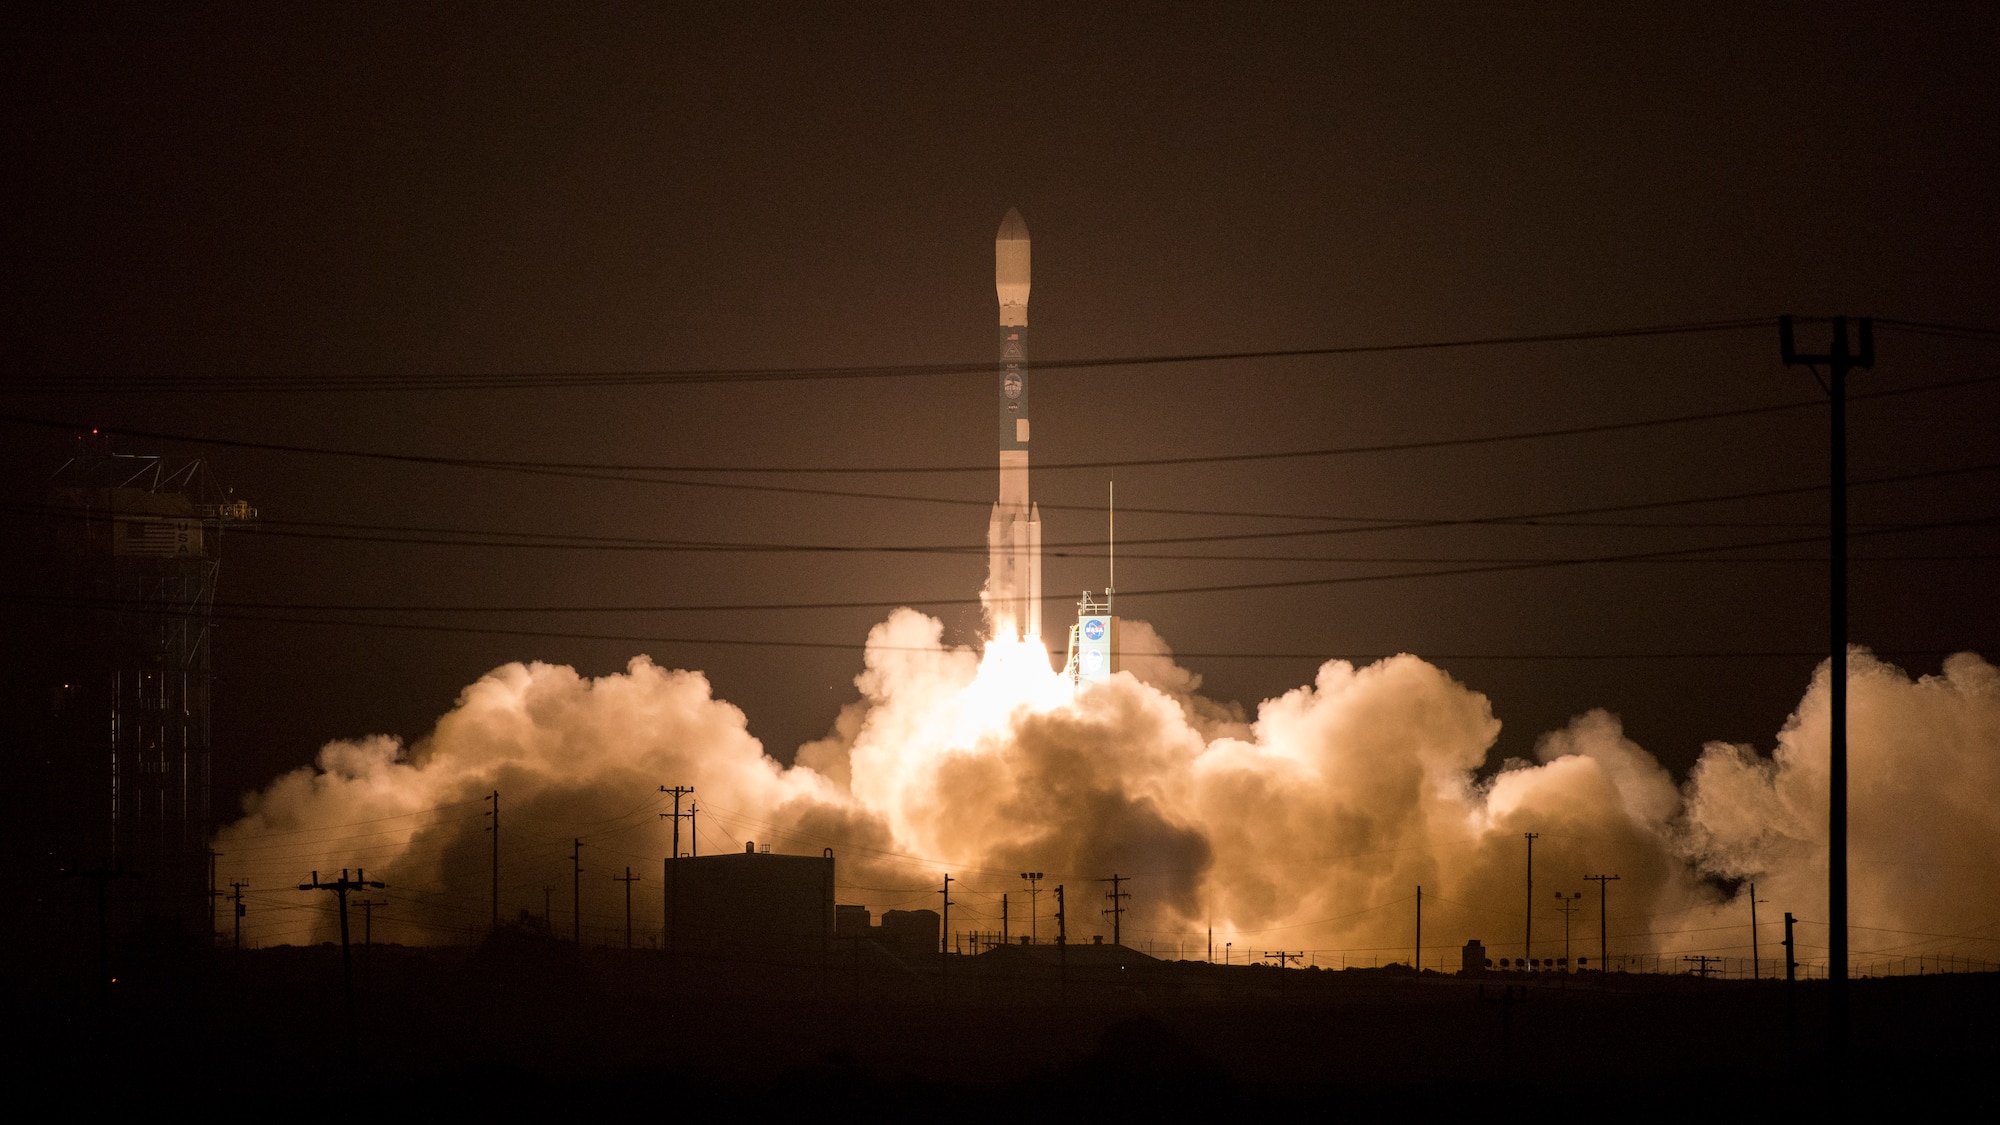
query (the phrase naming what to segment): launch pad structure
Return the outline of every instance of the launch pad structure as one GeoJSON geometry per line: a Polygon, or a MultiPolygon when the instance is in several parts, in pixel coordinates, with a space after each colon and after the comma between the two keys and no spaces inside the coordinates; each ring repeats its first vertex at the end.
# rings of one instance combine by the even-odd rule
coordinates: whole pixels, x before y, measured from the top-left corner
{"type": "Polygon", "coordinates": [[[116,454],[95,435],[49,481],[47,510],[56,547],[56,603],[63,620],[53,658],[45,667],[47,711],[42,720],[36,766],[45,776],[48,857],[67,874],[114,871],[131,877],[145,916],[170,918],[192,931],[209,928],[210,882],[213,609],[224,530],[255,521],[258,511],[221,487],[203,458],[116,454]]]}
{"type": "Polygon", "coordinates": [[[1107,587],[1101,600],[1094,598],[1091,591],[1085,589],[1078,604],[1078,619],[1070,628],[1068,650],[1063,674],[1075,686],[1103,682],[1120,669],[1122,649],[1119,620],[1112,612],[1112,591],[1107,587]]]}
{"type": "Polygon", "coordinates": [[[1088,683],[1102,683],[1121,668],[1123,651],[1120,621],[1113,613],[1113,598],[1115,583],[1115,484],[1107,484],[1107,583],[1101,600],[1094,599],[1091,590],[1084,590],[1078,605],[1077,621],[1070,628],[1068,652],[1063,674],[1076,688],[1088,683]]]}

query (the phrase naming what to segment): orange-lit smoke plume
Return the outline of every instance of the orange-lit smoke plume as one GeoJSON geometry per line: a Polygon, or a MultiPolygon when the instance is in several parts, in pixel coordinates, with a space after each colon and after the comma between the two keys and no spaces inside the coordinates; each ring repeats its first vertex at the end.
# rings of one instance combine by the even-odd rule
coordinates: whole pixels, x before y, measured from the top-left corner
{"type": "MultiPolygon", "coordinates": [[[[993,643],[984,654],[943,645],[939,621],[901,609],[871,631],[856,702],[788,768],[773,760],[699,673],[667,670],[637,657],[624,673],[590,680],[563,666],[508,664],[469,686],[430,736],[406,748],[386,736],[327,745],[316,764],[274,780],[217,842],[227,873],[268,889],[355,865],[390,884],[376,933],[407,942],[467,940],[483,932],[489,908],[486,794],[501,791],[503,914],[541,913],[547,887],[567,934],[572,839],[584,838],[584,927],[589,941],[622,941],[623,893],[610,877],[633,868],[638,932],[658,933],[660,860],[671,846],[660,785],[694,786],[704,854],[755,840],[787,853],[837,853],[841,901],[885,908],[936,908],[942,875],[955,876],[953,930],[998,930],[1001,893],[1010,894],[1013,932],[1028,931],[1024,871],[1044,871],[1039,929],[1051,939],[1049,886],[1068,884],[1072,942],[1110,933],[1100,878],[1129,875],[1125,942],[1167,956],[1202,956],[1211,925],[1217,951],[1302,950],[1322,966],[1410,960],[1415,887],[1424,887],[1425,964],[1457,967],[1459,945],[1478,937],[1494,958],[1523,954],[1525,833],[1535,832],[1534,957],[1562,955],[1555,892],[1587,891],[1572,952],[1597,959],[1597,874],[1618,874],[1609,898],[1612,955],[1750,954],[1746,883],[1757,883],[1766,971],[1778,963],[1778,918],[1825,919],[1826,669],[1822,668],[1771,752],[1713,743],[1681,784],[1602,710],[1541,737],[1533,761],[1488,765],[1499,727],[1487,698],[1415,656],[1322,666],[1314,682],[1262,703],[1254,716],[1205,698],[1148,625],[1125,622],[1125,672],[1075,693],[1036,646],[993,643]]],[[[2000,959],[2000,671],[1969,653],[1918,680],[1857,650],[1852,665],[1852,885],[1856,956],[1940,951],[2000,959]]],[[[261,942],[319,940],[330,932],[323,912],[266,920],[261,942]]],[[[1825,929],[1800,928],[1802,961],[1824,944],[1825,929]]]]}

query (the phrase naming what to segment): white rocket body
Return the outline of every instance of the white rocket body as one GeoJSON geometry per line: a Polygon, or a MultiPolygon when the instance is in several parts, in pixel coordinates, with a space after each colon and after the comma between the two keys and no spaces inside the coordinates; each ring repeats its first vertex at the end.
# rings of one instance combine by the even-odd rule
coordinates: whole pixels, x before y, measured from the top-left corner
{"type": "Polygon", "coordinates": [[[1030,412],[1027,379],[1027,309],[1030,286],[1030,244],[1028,230],[1015,209],[1010,208],[996,235],[996,292],[999,303],[1000,366],[999,429],[999,494],[989,525],[989,575],[984,598],[993,637],[1018,639],[1042,636],[1041,522],[1029,491],[1030,412]]]}

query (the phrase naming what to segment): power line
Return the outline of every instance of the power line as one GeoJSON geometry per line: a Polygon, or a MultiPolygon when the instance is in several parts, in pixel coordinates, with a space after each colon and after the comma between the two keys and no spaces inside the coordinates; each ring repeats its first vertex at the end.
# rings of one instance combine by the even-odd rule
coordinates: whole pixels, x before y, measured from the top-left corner
{"type": "Polygon", "coordinates": [[[1883,318],[1873,318],[1874,327],[1905,331],[1913,334],[1992,342],[2000,342],[2000,329],[1883,318]]]}
{"type": "Polygon", "coordinates": [[[316,833],[332,829],[345,828],[428,815],[448,809],[465,807],[482,802],[483,798],[447,802],[417,810],[361,820],[328,825],[293,829],[268,829],[257,834],[257,838],[285,835],[316,833]]]}
{"type": "MultiPolygon", "coordinates": [[[[256,373],[207,376],[50,374],[0,377],[0,390],[81,393],[171,393],[460,390],[694,385],[952,376],[993,371],[992,360],[965,362],[808,367],[655,369],[579,371],[396,372],[374,373],[256,373]]],[[[1762,317],[1524,335],[1480,337],[1404,343],[1035,361],[1038,370],[1074,370],[1364,355],[1714,333],[1772,326],[1776,317],[1762,317]]]]}
{"type": "MultiPolygon", "coordinates": [[[[179,390],[193,391],[466,390],[688,385],[953,376],[991,371],[991,360],[890,365],[754,368],[639,369],[591,371],[331,373],[204,376],[61,376],[61,387],[26,383],[28,388],[88,391],[179,390]]],[[[1036,367],[1046,370],[1073,370],[1349,356],[1704,334],[1770,326],[1776,318],[1770,316],[1584,331],[1313,348],[1039,360],[1036,367]]],[[[1991,342],[2000,340],[2000,331],[1972,326],[1878,318],[1877,325],[1916,334],[1991,342]]],[[[1831,318],[1796,318],[1801,324],[1831,318]]]]}
{"type": "MultiPolygon", "coordinates": [[[[786,555],[797,554],[878,554],[982,556],[988,548],[974,545],[918,545],[707,543],[664,541],[606,544],[585,536],[583,541],[503,541],[411,535],[382,535],[286,530],[263,525],[257,528],[258,538],[293,538],[319,542],[372,543],[422,547],[659,553],[786,555]]],[[[1150,561],[1439,564],[1554,560],[1544,556],[1460,556],[1193,554],[1134,551],[1123,557],[1150,561]]],[[[1599,530],[1661,530],[1785,528],[1819,526],[1815,521],[1634,521],[1578,522],[1522,521],[1518,526],[1599,530]]],[[[1978,561],[1996,557],[1986,553],[1850,556],[1856,561],[1978,561]]],[[[1804,562],[1825,560],[1821,555],[1740,558],[1633,560],[1695,563],[1804,562]]],[[[1505,526],[1504,521],[1455,521],[1449,524],[1415,523],[1406,526],[1354,529],[1387,532],[1449,526],[1505,526]]],[[[1044,558],[1102,559],[1105,551],[1044,547],[1044,558]]],[[[1872,524],[1863,527],[1896,528],[1897,524],[1872,524]]],[[[1147,542],[1172,543],[1179,539],[1154,539],[1147,542]]],[[[1200,541],[1218,542],[1213,536],[1200,541]]]]}
{"type": "MultiPolygon", "coordinates": [[[[68,421],[0,413],[0,422],[71,431],[103,430],[124,436],[207,446],[609,481],[682,485],[695,483],[628,474],[688,473],[806,475],[922,475],[993,472],[992,464],[858,467],[848,466],[682,466],[455,457],[347,449],[210,437],[125,427],[93,427],[68,421]]],[[[1814,409],[1823,404],[1817,399],[1643,419],[1478,436],[1364,444],[1289,451],[1232,453],[1181,457],[1043,463],[1037,471],[1096,470],[1315,458],[1455,448],[1615,432],[1814,409]]],[[[1850,400],[1902,396],[2000,381],[1998,374],[1851,395],[1850,400]]]]}
{"type": "MultiPolygon", "coordinates": [[[[884,646],[855,641],[812,641],[757,639],[737,637],[693,637],[482,626],[461,626],[421,623],[216,612],[216,619],[251,623],[370,629],[410,632],[682,646],[727,646],[804,650],[937,652],[939,646],[884,646]]],[[[1743,650],[1609,651],[1570,653],[1481,653],[1429,652],[1417,654],[1430,661],[1648,661],[1655,660],[1800,659],[1824,656],[1816,650],[1743,650]]],[[[1342,660],[1363,663],[1399,655],[1408,650],[1292,652],[1213,652],[1176,650],[1161,657],[1177,660],[1207,659],[1342,660]]],[[[1885,657],[1926,657],[1947,655],[1960,649],[1877,648],[1870,651],[1885,657]]],[[[21,600],[0,594],[0,602],[21,600]]]]}
{"type": "MultiPolygon", "coordinates": [[[[258,520],[256,534],[322,540],[545,549],[775,553],[869,553],[986,554],[986,544],[807,544],[601,535],[271,518],[258,520]],[[386,532],[381,537],[353,532],[386,532]]],[[[1268,518],[1351,523],[1357,526],[1125,539],[1128,545],[1168,545],[1479,526],[1671,528],[1823,527],[1823,521],[1723,521],[1590,523],[1576,517],[1722,504],[1827,492],[1828,485],[1818,484],[1480,517],[1378,517],[1269,513],[1268,518]]],[[[1851,480],[1849,488],[1907,483],[2000,470],[2000,461],[1851,480]]],[[[0,504],[0,511],[74,519],[92,518],[67,504],[0,504]]],[[[1045,545],[1045,553],[1106,546],[1106,540],[1087,539],[1045,545]]],[[[1135,509],[1154,514],[1197,515],[1248,515],[1201,510],[1135,509]]],[[[1133,557],[1184,558],[1224,558],[1230,556],[1162,556],[1141,554],[1133,557]]],[[[965,502],[989,507],[990,499],[965,502]]],[[[1095,506],[1066,506],[1098,512],[1095,506]]],[[[1881,524],[1872,528],[1893,528],[1905,525],[1881,524]]]]}
{"type": "MultiPolygon", "coordinates": [[[[921,606],[968,606],[982,604],[980,598],[952,597],[934,598],[908,597],[884,600],[810,602],[641,605],[548,605],[544,606],[299,603],[214,603],[218,616],[222,611],[508,614],[541,612],[545,614],[744,612],[867,609],[874,610],[921,606]]],[[[1615,563],[1726,551],[1821,542],[1820,536],[1799,536],[1614,554],[1461,566],[1421,571],[1334,576],[1120,591],[1125,598],[1179,596],[1344,585],[1400,580],[1472,576],[1560,567],[1615,563]]],[[[1983,516],[1964,519],[1907,524],[1888,529],[1854,533],[1854,537],[1988,525],[2000,520],[2000,516],[1983,516]]],[[[0,600],[118,609],[123,603],[114,599],[75,598],[0,592],[0,600]]]]}

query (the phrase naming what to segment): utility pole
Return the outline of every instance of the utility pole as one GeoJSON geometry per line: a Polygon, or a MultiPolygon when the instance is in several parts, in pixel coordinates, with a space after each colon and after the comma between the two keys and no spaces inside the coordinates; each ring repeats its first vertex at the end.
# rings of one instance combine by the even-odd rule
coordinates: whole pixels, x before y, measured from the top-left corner
{"type": "Polygon", "coordinates": [[[1797,1017],[1796,961],[1794,954],[1793,930],[1794,918],[1790,912],[1786,912],[1784,918],[1784,936],[1785,962],[1788,1055],[1796,1056],[1798,1044],[1797,1017]]]}
{"type": "Polygon", "coordinates": [[[1683,962],[1693,963],[1697,966],[1691,973],[1703,979],[1707,978],[1712,970],[1713,966],[1721,961],[1721,957],[1706,955],[1691,955],[1682,957],[1683,962]]]}
{"type": "Polygon", "coordinates": [[[940,936],[940,999],[942,1003],[949,1003],[949,986],[951,930],[949,920],[949,911],[953,903],[950,897],[950,885],[954,878],[947,873],[944,877],[941,893],[943,905],[942,924],[942,932],[940,936]]]}
{"type": "Polygon", "coordinates": [[[581,873],[580,858],[581,838],[574,838],[573,853],[573,944],[580,952],[580,877],[581,873]]]}
{"type": "Polygon", "coordinates": [[[1031,944],[1038,944],[1038,888],[1039,880],[1045,876],[1043,872],[1021,872],[1020,877],[1029,883],[1029,887],[1031,898],[1031,944]]]}
{"type": "Polygon", "coordinates": [[[498,792],[496,788],[486,799],[491,802],[492,807],[485,815],[491,817],[491,823],[486,829],[492,834],[491,849],[491,926],[496,932],[500,924],[500,888],[499,865],[500,823],[499,812],[500,808],[498,792]]]}
{"type": "Polygon", "coordinates": [[[1066,998],[1066,910],[1064,884],[1059,884],[1054,888],[1056,899],[1055,919],[1058,929],[1057,937],[1059,968],[1059,998],[1066,998]]]}
{"type": "Polygon", "coordinates": [[[690,858],[698,858],[699,853],[697,816],[698,812],[698,800],[690,801],[688,816],[689,825],[690,858]]]}
{"type": "Polygon", "coordinates": [[[949,909],[954,904],[950,897],[949,885],[954,879],[947,873],[943,879],[943,888],[940,893],[943,900],[942,929],[940,944],[940,953],[944,954],[949,952],[950,938],[949,909]]]}
{"type": "Polygon", "coordinates": [[[1786,367],[1805,365],[1819,382],[1818,364],[1826,363],[1829,377],[1821,385],[1830,402],[1830,463],[1829,536],[1830,558],[1829,637],[1830,726],[1829,731],[1828,1002],[1829,1046],[1836,1067],[1844,1061],[1848,1037],[1848,931],[1847,812],[1848,768],[1847,723],[1847,621],[1846,377],[1853,368],[1871,369],[1873,359],[1872,318],[1858,319],[1858,355],[1850,350],[1847,318],[1833,317],[1831,347],[1826,354],[1802,354],[1794,348],[1793,317],[1780,317],[1781,357],[1786,367]]]}
{"type": "Polygon", "coordinates": [[[246,911],[243,902],[242,891],[250,885],[245,881],[231,882],[234,920],[233,952],[240,955],[241,941],[241,923],[246,911]]]}
{"type": "Polygon", "coordinates": [[[384,907],[389,904],[386,900],[362,899],[354,904],[363,910],[364,916],[364,959],[368,956],[372,946],[372,909],[378,907],[384,907]]]}
{"type": "Polygon", "coordinates": [[[632,949],[632,896],[631,883],[639,881],[639,877],[632,874],[630,866],[627,865],[624,877],[612,876],[612,878],[625,884],[625,898],[626,936],[625,947],[628,952],[632,949]]]}
{"type": "Polygon", "coordinates": [[[1304,955],[1302,951],[1264,951],[1262,956],[1278,958],[1281,969],[1286,967],[1288,962],[1302,961],[1304,955]]]}
{"type": "Polygon", "coordinates": [[[1565,918],[1565,952],[1562,966],[1563,972],[1567,974],[1572,963],[1571,950],[1571,915],[1581,908],[1578,904],[1582,896],[1580,891],[1566,895],[1559,891],[1554,894],[1559,903],[1559,909],[1565,918]]]}
{"type": "Polygon", "coordinates": [[[663,873],[663,920],[666,930],[664,941],[671,956],[678,952],[677,933],[678,883],[676,862],[680,854],[680,822],[683,815],[680,810],[681,798],[694,794],[693,786],[677,786],[670,788],[661,785],[660,792],[672,795],[674,802],[674,813],[660,813],[662,819],[671,816],[673,825],[672,848],[666,861],[663,873]]]}
{"type": "Polygon", "coordinates": [[[1421,946],[1422,886],[1417,884],[1416,891],[1415,928],[1415,944],[1413,968],[1421,975],[1421,946]]]}
{"type": "Polygon", "coordinates": [[[1112,903],[1111,907],[1102,911],[1101,914],[1110,915],[1114,923],[1114,945],[1122,945],[1122,932],[1121,928],[1122,914],[1125,909],[1122,900],[1131,897],[1129,892],[1120,892],[1121,883],[1129,878],[1114,873],[1110,878],[1096,880],[1111,883],[1112,889],[1105,895],[1112,903]]]}
{"type": "Polygon", "coordinates": [[[1524,833],[1527,843],[1526,884],[1526,908],[1524,912],[1524,959],[1532,962],[1532,910],[1533,898],[1532,857],[1533,843],[1539,834],[1534,832],[1524,833]]]}
{"type": "Polygon", "coordinates": [[[218,888],[216,860],[224,855],[211,848],[205,850],[208,861],[207,891],[210,929],[210,948],[217,944],[219,936],[216,925],[215,908],[219,899],[224,897],[218,888]]]}
{"type": "Polygon", "coordinates": [[[1753,957],[1753,981],[1761,980],[1760,970],[1759,939],[1756,907],[1759,903],[1756,894],[1756,886],[1753,881],[1749,886],[1750,911],[1751,917],[1753,957]]]}
{"type": "Polygon", "coordinates": [[[1002,901],[1002,930],[1001,945],[1010,944],[1009,915],[1009,899],[1007,894],[1003,892],[1002,901]]]}
{"type": "Polygon", "coordinates": [[[1598,973],[1610,973],[1613,967],[1607,952],[1610,945],[1606,939],[1606,929],[1604,929],[1604,885],[1618,881],[1617,875],[1584,875],[1584,883],[1596,883],[1598,887],[1598,973]]]}
{"type": "Polygon", "coordinates": [[[372,987],[372,908],[388,906],[387,900],[362,899],[356,903],[364,912],[364,974],[368,976],[372,987]]]}
{"type": "Polygon", "coordinates": [[[692,795],[695,791],[692,786],[678,786],[672,787],[660,786],[658,791],[672,795],[674,802],[674,811],[670,813],[660,813],[660,818],[673,820],[673,847],[669,858],[677,858],[680,854],[680,821],[685,817],[691,819],[693,813],[682,813],[681,808],[681,801],[683,797],[692,795]]]}
{"type": "Polygon", "coordinates": [[[355,1061],[356,1052],[348,907],[348,896],[351,891],[367,889],[383,889],[386,883],[365,880],[365,872],[357,867],[351,880],[344,868],[339,882],[321,883],[316,870],[312,873],[312,882],[297,886],[300,891],[329,891],[337,896],[340,925],[348,1050],[351,1062],[355,1061]]]}

